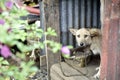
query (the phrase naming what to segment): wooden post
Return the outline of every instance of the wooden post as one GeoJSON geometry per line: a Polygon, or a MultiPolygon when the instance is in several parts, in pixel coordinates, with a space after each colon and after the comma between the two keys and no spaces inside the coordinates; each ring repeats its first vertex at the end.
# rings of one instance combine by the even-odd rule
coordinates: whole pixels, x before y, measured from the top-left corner
{"type": "Polygon", "coordinates": [[[103,25],[102,28],[103,33],[102,42],[102,56],[101,60],[102,64],[101,77],[100,77],[101,79],[99,80],[120,80],[120,0],[102,0],[100,1],[104,3],[100,3],[102,4],[101,8],[105,10],[101,10],[104,12],[104,16],[102,13],[102,18],[101,20],[103,21],[101,21],[103,25]]]}
{"type": "MultiPolygon", "coordinates": [[[[56,37],[48,37],[47,35],[46,39],[48,40],[52,40],[58,42],[60,42],[60,34],[59,19],[59,0],[43,0],[44,11],[45,21],[44,19],[45,23],[44,21],[45,27],[46,30],[48,27],[52,27],[52,28],[56,30],[54,31],[56,31],[58,36],[56,37]]],[[[60,62],[61,59],[59,58],[61,57],[60,53],[55,53],[57,54],[51,53],[53,52],[47,49],[46,57],[47,61],[47,66],[48,76],[48,80],[50,80],[50,69],[53,64],[60,62]]]]}

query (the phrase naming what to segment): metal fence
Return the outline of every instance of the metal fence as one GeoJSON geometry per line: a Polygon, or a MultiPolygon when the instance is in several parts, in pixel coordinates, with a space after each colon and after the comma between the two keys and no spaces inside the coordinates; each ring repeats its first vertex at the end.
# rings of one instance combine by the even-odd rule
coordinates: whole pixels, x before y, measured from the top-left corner
{"type": "Polygon", "coordinates": [[[73,28],[78,29],[83,27],[90,28],[94,28],[92,27],[99,28],[101,27],[100,22],[100,0],[60,0],[60,21],[61,41],[63,45],[71,45],[76,46],[75,40],[71,33],[69,31],[70,28],[73,28]]]}

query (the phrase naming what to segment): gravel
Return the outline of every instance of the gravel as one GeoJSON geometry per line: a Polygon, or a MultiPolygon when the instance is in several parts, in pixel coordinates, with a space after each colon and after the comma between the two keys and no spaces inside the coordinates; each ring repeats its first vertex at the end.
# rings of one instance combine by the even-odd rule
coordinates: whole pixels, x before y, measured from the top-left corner
{"type": "Polygon", "coordinates": [[[47,76],[48,78],[47,74],[47,70],[43,69],[41,70],[39,70],[39,71],[35,73],[36,74],[30,77],[29,76],[29,80],[47,80],[47,76]]]}

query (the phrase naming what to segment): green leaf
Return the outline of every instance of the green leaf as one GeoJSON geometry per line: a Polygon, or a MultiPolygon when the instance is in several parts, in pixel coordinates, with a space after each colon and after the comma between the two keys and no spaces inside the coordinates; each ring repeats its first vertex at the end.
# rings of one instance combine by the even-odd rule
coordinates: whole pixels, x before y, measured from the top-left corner
{"type": "Polygon", "coordinates": [[[13,76],[14,74],[14,72],[13,71],[9,71],[6,73],[10,76],[13,76]]]}
{"type": "Polygon", "coordinates": [[[53,53],[55,53],[60,49],[56,48],[54,48],[52,49],[53,53]]]}
{"type": "Polygon", "coordinates": [[[70,45],[66,47],[70,48],[68,49],[72,49],[74,47],[70,45]]]}
{"type": "Polygon", "coordinates": [[[39,33],[43,33],[43,31],[44,30],[40,29],[35,30],[39,33]]]}
{"type": "Polygon", "coordinates": [[[66,58],[70,58],[70,55],[67,55],[63,54],[63,57],[66,58]]]}
{"type": "Polygon", "coordinates": [[[9,65],[8,61],[4,60],[3,62],[2,60],[2,64],[7,65],[9,65]]]}
{"type": "Polygon", "coordinates": [[[1,61],[5,58],[2,57],[0,57],[0,61],[1,61]]]}
{"type": "Polygon", "coordinates": [[[22,38],[21,36],[21,40],[24,41],[27,39],[23,36],[22,38]]]}
{"type": "Polygon", "coordinates": [[[40,42],[39,41],[39,45],[42,50],[44,48],[44,44],[40,42]]]}
{"type": "Polygon", "coordinates": [[[31,67],[30,71],[31,69],[31,72],[35,72],[39,69],[36,67],[31,67]]]}

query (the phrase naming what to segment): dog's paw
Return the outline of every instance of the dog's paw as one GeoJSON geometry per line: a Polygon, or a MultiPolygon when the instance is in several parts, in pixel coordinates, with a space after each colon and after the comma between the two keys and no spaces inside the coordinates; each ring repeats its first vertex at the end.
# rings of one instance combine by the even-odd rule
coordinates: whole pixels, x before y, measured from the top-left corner
{"type": "Polygon", "coordinates": [[[94,77],[95,79],[99,79],[100,75],[99,74],[95,74],[94,77]]]}
{"type": "Polygon", "coordinates": [[[95,80],[96,79],[99,79],[100,77],[100,69],[97,73],[97,74],[94,75],[95,80]]]}
{"type": "Polygon", "coordinates": [[[100,70],[100,67],[98,67],[94,70],[100,70]]]}

